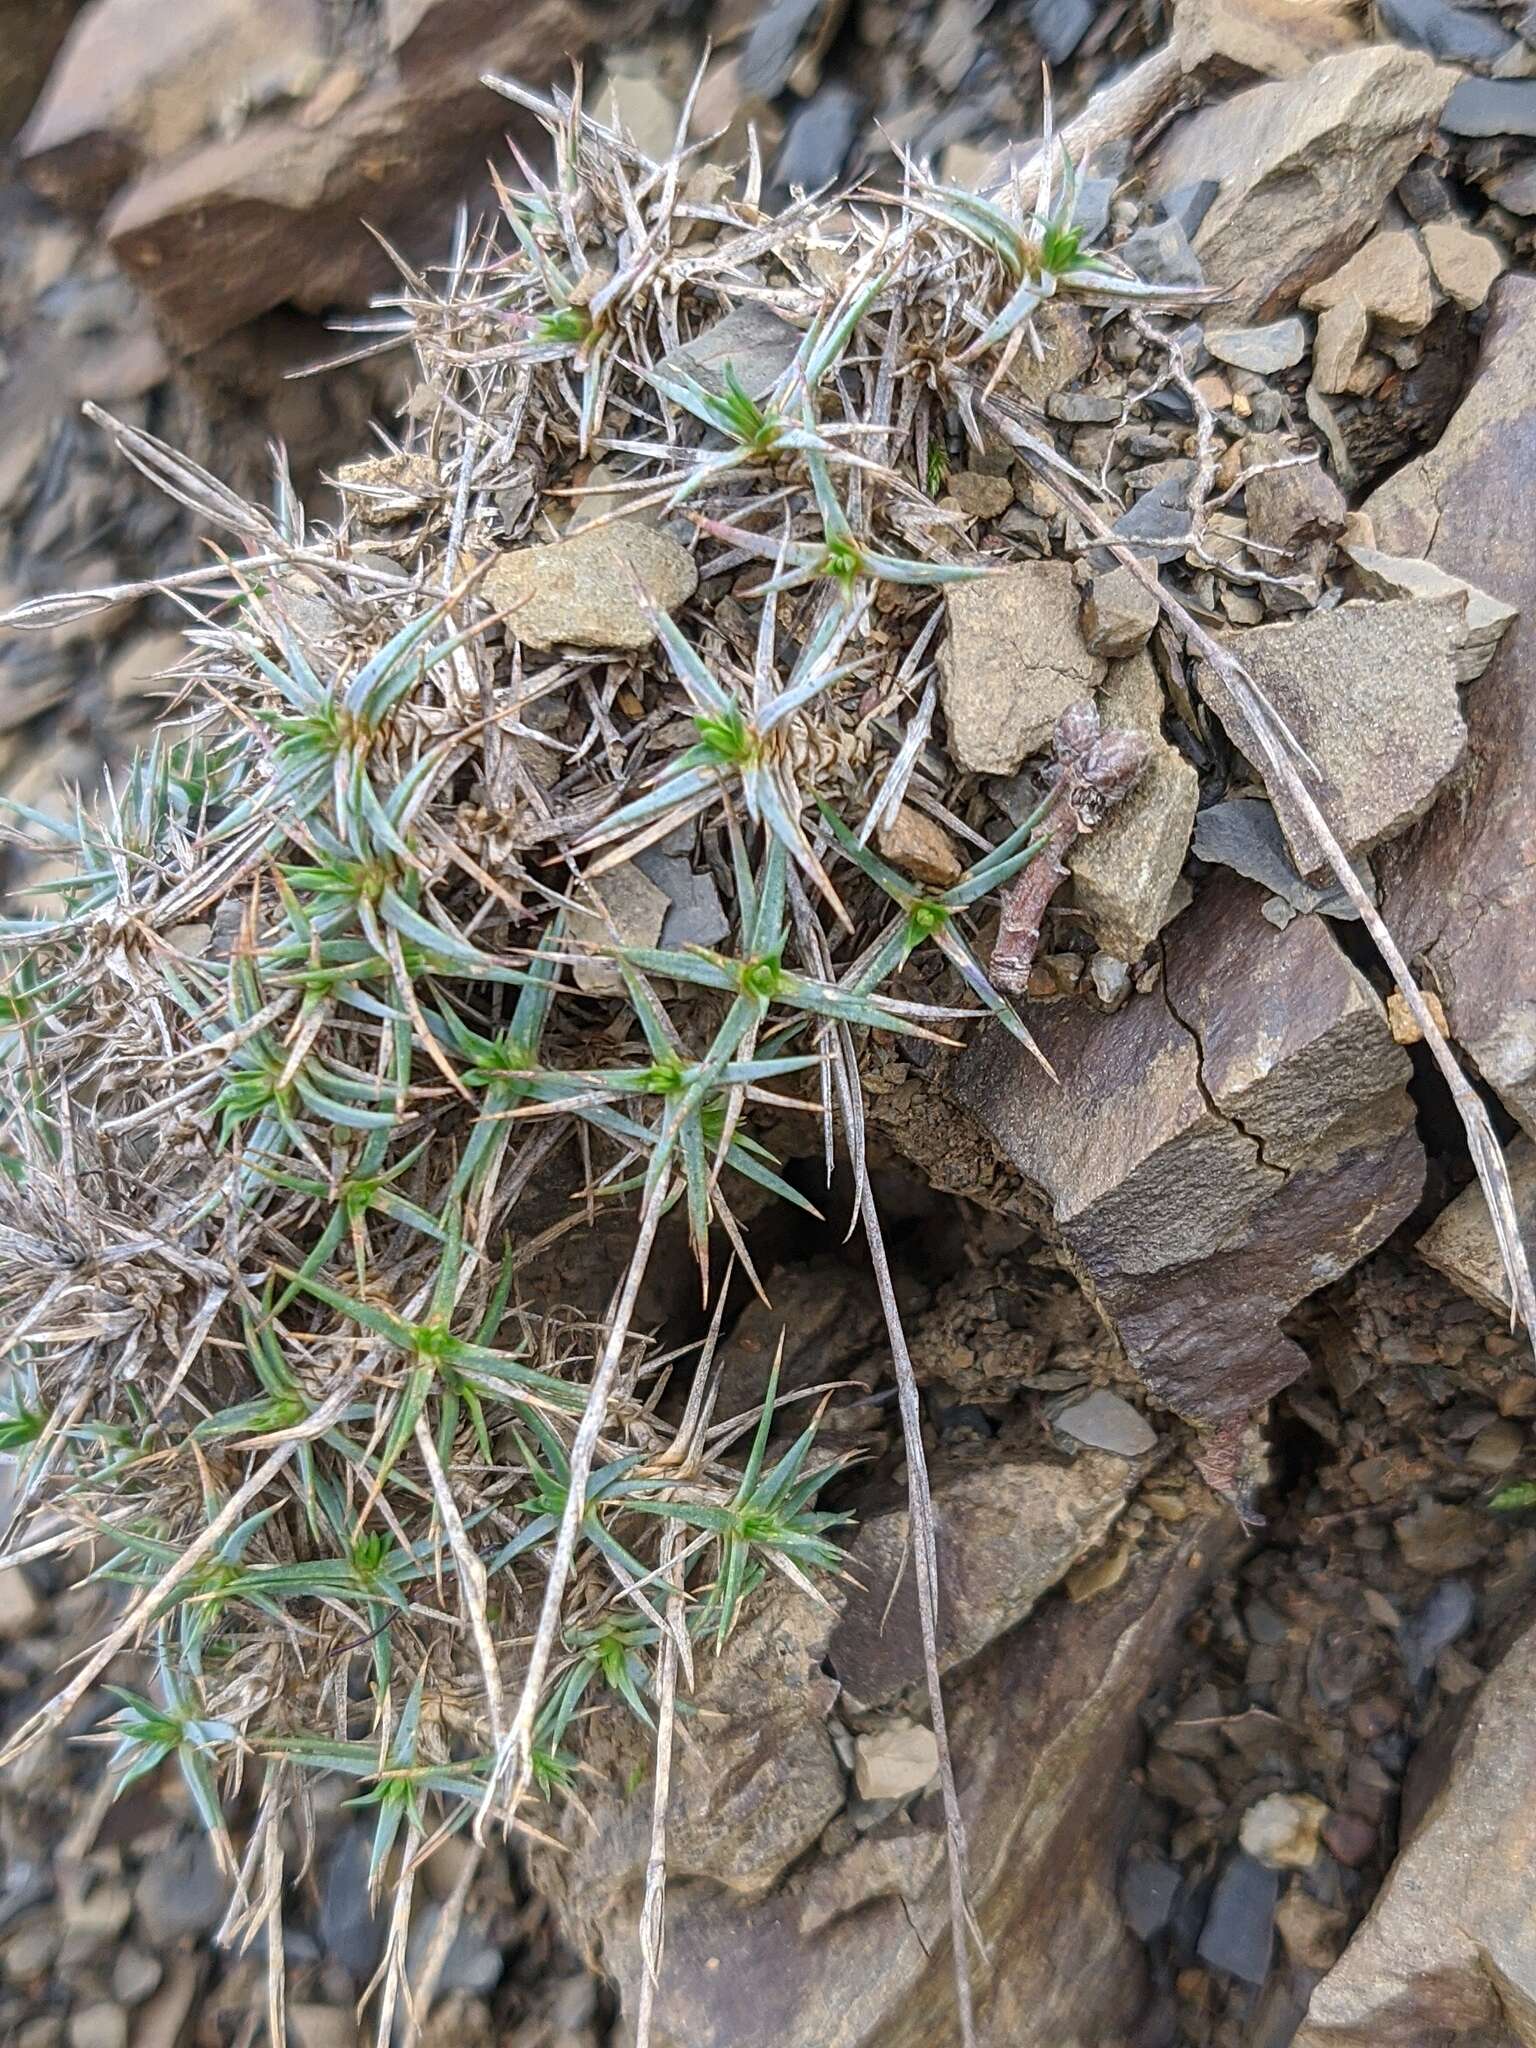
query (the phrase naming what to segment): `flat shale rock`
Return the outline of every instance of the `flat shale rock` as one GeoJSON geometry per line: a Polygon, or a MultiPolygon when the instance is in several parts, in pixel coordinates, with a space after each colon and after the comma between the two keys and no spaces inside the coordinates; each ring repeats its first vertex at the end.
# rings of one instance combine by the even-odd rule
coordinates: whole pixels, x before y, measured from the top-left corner
{"type": "Polygon", "coordinates": [[[1507,266],[1507,259],[1500,245],[1491,238],[1474,232],[1458,220],[1450,217],[1426,223],[1421,231],[1424,246],[1438,284],[1461,309],[1473,312],[1483,305],[1492,286],[1507,266]]]}
{"type": "MultiPolygon", "coordinates": [[[[444,207],[483,173],[484,153],[522,119],[479,83],[483,71],[540,80],[597,40],[630,37],[646,28],[655,8],[646,0],[603,6],[580,0],[391,0],[380,27],[391,59],[334,109],[322,109],[327,81],[294,67],[294,55],[308,56],[312,40],[297,30],[286,46],[267,15],[285,23],[332,12],[319,0],[276,0],[256,32],[287,68],[270,84],[258,75],[250,113],[234,133],[223,124],[247,102],[209,92],[205,80],[219,77],[240,45],[233,32],[202,59],[185,94],[169,99],[209,132],[166,154],[155,151],[164,94],[100,119],[87,135],[67,134],[53,115],[25,139],[27,177],[59,202],[91,212],[107,207],[101,230],[116,260],[149,300],[164,331],[185,349],[199,349],[279,305],[316,313],[361,304],[397,279],[394,264],[358,222],[365,220],[409,253],[439,246],[444,207]],[[308,100],[281,98],[317,86],[308,100]]],[[[212,6],[168,7],[159,0],[113,0],[86,19],[153,20],[121,65],[131,79],[163,63],[168,19],[200,24],[212,6]]],[[[218,0],[221,20],[256,16],[255,0],[218,0]]],[[[123,97],[110,78],[93,93],[116,107],[123,97]]]]}
{"type": "Polygon", "coordinates": [[[1370,1912],[1342,1956],[1315,1990],[1293,2048],[1431,2048],[1431,2044],[1465,2044],[1465,2048],[1527,2048],[1536,2037],[1536,1919],[1531,1908],[1531,1873],[1536,1867],[1536,1660],[1536,1630],[1528,1630],[1505,1655],[1472,1702],[1439,1791],[1398,1856],[1370,1912]]]}
{"type": "Polygon", "coordinates": [[[102,0],[81,12],[19,142],[29,182],[62,205],[85,210],[98,206],[132,173],[200,141],[233,109],[306,92],[319,82],[327,61],[326,9],[320,0],[204,0],[184,8],[166,6],[163,0],[102,0]]]}
{"type": "Polygon", "coordinates": [[[716,395],[725,393],[724,373],[727,369],[753,400],[763,399],[790,364],[803,336],[758,302],[748,300],[662,359],[659,367],[674,376],[688,376],[716,395]]]}
{"type": "Polygon", "coordinates": [[[539,650],[564,645],[594,651],[637,651],[650,645],[656,634],[641,602],[641,593],[656,609],[670,612],[693,595],[699,576],[692,556],[670,535],[637,521],[621,520],[603,528],[582,529],[557,543],[513,549],[499,556],[480,586],[488,603],[509,613],[507,632],[539,650]]]}
{"type": "Polygon", "coordinates": [[[1323,277],[1379,223],[1389,193],[1414,159],[1459,77],[1421,53],[1388,45],[1346,51],[1324,59],[1299,76],[1258,86],[1189,116],[1170,133],[1150,171],[1148,189],[1153,197],[1211,177],[1221,188],[1192,241],[1208,282],[1230,288],[1222,304],[1223,322],[1262,320],[1290,311],[1305,288],[1323,277]]]}
{"type": "MultiPolygon", "coordinates": [[[[1467,737],[1458,688],[1466,657],[1465,601],[1454,594],[1443,599],[1344,604],[1286,624],[1260,626],[1222,639],[1289,727],[1318,769],[1312,792],[1347,855],[1369,850],[1423,816],[1462,758],[1467,737]]],[[[1200,691],[1237,746],[1263,770],[1252,726],[1217,669],[1200,666],[1200,691]]],[[[1327,863],[1322,847],[1287,789],[1277,785],[1268,792],[1302,874],[1313,873],[1327,863]]]]}
{"type": "Polygon", "coordinates": [[[1300,294],[1304,309],[1322,312],[1349,301],[1355,303],[1389,332],[1398,335],[1418,333],[1431,319],[1435,304],[1430,264],[1417,235],[1411,229],[1382,231],[1372,236],[1344,265],[1300,294]]]}
{"type": "Polygon", "coordinates": [[[1408,1094],[1409,1059],[1392,1040],[1381,1003],[1317,916],[1299,916],[1280,932],[1262,916],[1263,891],[1233,878],[1208,881],[1196,904],[1167,930],[1162,983],[1107,1017],[1078,1002],[1028,1007],[1026,1019],[1061,1079],[1055,1084],[1007,1034],[988,1029],[951,1065],[942,1085],[1049,1208],[1064,1247],[1154,1398],[1199,1422],[1242,1414],[1306,1370],[1305,1354],[1278,1329],[1279,1318],[1378,1246],[1415,1205],[1424,1165],[1408,1094]]]}
{"type": "Polygon", "coordinates": [[[1418,960],[1443,1003],[1454,1035],[1529,1132],[1536,1136],[1536,852],[1531,833],[1536,807],[1536,569],[1536,381],[1536,279],[1510,276],[1496,284],[1476,379],[1437,445],[1396,473],[1366,504],[1380,549],[1393,555],[1419,557],[1521,612],[1483,676],[1466,694],[1469,743],[1460,771],[1423,823],[1377,857],[1384,916],[1406,952],[1418,960]]]}
{"type": "MultiPolygon", "coordinates": [[[[966,1662],[1018,1622],[1109,1532],[1134,1489],[1140,1471],[1134,1461],[1099,1450],[1088,1450],[1071,1461],[989,1461],[973,1468],[934,1473],[932,1480],[941,1586],[939,1657],[941,1672],[966,1662]]],[[[921,1679],[921,1634],[910,1555],[910,1520],[904,1507],[865,1519],[848,1550],[855,1583],[828,1644],[828,1666],[860,1704],[875,1705],[921,1679]]]]}
{"type": "Polygon", "coordinates": [[[1013,774],[1027,757],[1046,746],[1059,716],[1070,704],[1092,696],[1105,675],[1106,662],[1090,652],[1083,638],[1078,595],[1070,563],[1029,562],[970,583],[951,586],[947,594],[948,633],[939,664],[941,701],[947,718],[950,754],[961,769],[986,774],[1013,774]]]}
{"type": "MultiPolygon", "coordinates": [[[[1417,1243],[1418,1253],[1475,1299],[1499,1315],[1508,1315],[1511,1304],[1509,1286],[1493,1225],[1480,1185],[1475,1180],[1439,1216],[1417,1243]]],[[[1505,1155],[1520,1232],[1527,1246],[1536,1247],[1536,1143],[1522,1135],[1506,1147],[1505,1155]]]]}
{"type": "Polygon", "coordinates": [[[1344,551],[1353,567],[1355,584],[1362,593],[1376,599],[1460,597],[1464,603],[1464,637],[1459,651],[1458,680],[1464,684],[1476,680],[1489,665],[1505,632],[1518,616],[1515,608],[1427,561],[1411,556],[1392,556],[1369,546],[1349,545],[1344,551]]]}
{"type": "MultiPolygon", "coordinates": [[[[1056,2047],[1124,2040],[1149,1996],[1143,1951],[1125,1929],[1114,1890],[1133,1815],[1132,1802],[1106,1798],[1140,1755],[1139,1702],[1168,1673],[1185,1619],[1229,1551],[1235,1524],[1205,1501],[1176,1533],[1152,1536],[1114,1587],[1083,1605],[1058,1600],[995,1645],[951,1686],[949,1723],[969,1844],[969,1890],[991,1958],[977,1967],[978,2014],[983,2041],[1056,2047]]],[[[932,2048],[956,2039],[940,1808],[930,1793],[898,1836],[865,1836],[843,1854],[814,1856],[768,1896],[744,1903],[718,1882],[681,1882],[674,1863],[668,1897],[667,1954],[656,2006],[655,2048],[932,2048]]],[[[567,1857],[542,1859],[578,1942],[600,1948],[632,2013],[641,1966],[636,1932],[643,1882],[650,1799],[638,1793],[615,1818],[615,1795],[585,1792],[595,1823],[567,1857]],[[595,1862],[610,1874],[599,1896],[586,1875],[595,1862]]]]}
{"type": "Polygon", "coordinates": [[[1068,858],[1076,906],[1087,919],[1101,948],[1119,960],[1137,961],[1165,922],[1188,848],[1198,802],[1198,776],[1192,764],[1161,735],[1162,690],[1149,655],[1144,653],[1111,666],[1100,706],[1104,726],[1136,730],[1151,739],[1153,751],[1136,785],[1098,828],[1077,840],[1068,858]]]}

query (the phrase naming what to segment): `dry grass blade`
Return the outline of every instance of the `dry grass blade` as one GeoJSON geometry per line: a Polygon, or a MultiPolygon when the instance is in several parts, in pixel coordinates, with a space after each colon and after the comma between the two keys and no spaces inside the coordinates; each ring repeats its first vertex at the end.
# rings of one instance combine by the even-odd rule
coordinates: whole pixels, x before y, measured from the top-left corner
{"type": "Polygon", "coordinates": [[[873,1189],[866,1176],[861,1195],[861,1213],[894,1364],[907,1463],[911,1554],[920,1619],[928,1702],[937,1747],[945,1819],[952,1958],[962,2048],[976,2048],[975,2016],[970,1964],[970,1941],[983,1945],[966,1893],[966,1838],[947,1729],[938,1654],[939,1571],[934,1520],[923,1442],[919,1392],[889,1265],[873,1189]]]}

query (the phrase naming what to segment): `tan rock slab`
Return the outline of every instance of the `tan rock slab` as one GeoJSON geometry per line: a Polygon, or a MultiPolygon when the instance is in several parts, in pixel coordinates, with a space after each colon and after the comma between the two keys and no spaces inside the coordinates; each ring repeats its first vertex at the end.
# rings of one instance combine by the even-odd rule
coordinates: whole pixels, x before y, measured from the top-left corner
{"type": "Polygon", "coordinates": [[[958,767],[973,772],[1006,776],[1047,745],[1057,720],[1068,705],[1095,694],[1107,665],[1084,644],[1076,585],[1068,562],[1028,562],[974,582],[951,586],[947,593],[948,632],[939,660],[940,694],[947,721],[950,752],[958,767]]]}
{"type": "MultiPolygon", "coordinates": [[[[1453,598],[1346,604],[1286,624],[1257,627],[1222,639],[1291,730],[1314,765],[1313,795],[1347,855],[1357,854],[1390,839],[1425,813],[1462,758],[1467,739],[1457,682],[1466,630],[1463,602],[1453,598]]],[[[1263,757],[1248,718],[1216,667],[1200,666],[1201,693],[1236,745],[1258,766],[1263,757]]],[[[1326,866],[1326,854],[1291,793],[1278,783],[1268,791],[1301,873],[1311,874],[1326,866]]]]}
{"type": "Polygon", "coordinates": [[[1374,234],[1342,267],[1301,294],[1300,303],[1304,309],[1321,312],[1352,300],[1391,334],[1413,334],[1427,325],[1434,311],[1435,294],[1429,261],[1418,238],[1412,230],[1390,230],[1374,234]]]}
{"type": "Polygon", "coordinates": [[[1068,857],[1075,904],[1088,920],[1101,949],[1124,962],[1139,959],[1167,919],[1193,829],[1199,794],[1197,770],[1162,734],[1163,692],[1149,655],[1143,654],[1111,666],[1099,707],[1104,724],[1145,733],[1154,749],[1136,785],[1098,828],[1076,841],[1068,857]]]}
{"type": "MultiPolygon", "coordinates": [[[[583,909],[569,914],[568,935],[574,945],[655,947],[659,941],[671,899],[634,864],[627,862],[603,875],[592,885],[604,909],[583,909]]],[[[595,994],[617,993],[624,985],[616,963],[595,954],[577,961],[572,970],[574,981],[585,992],[595,994]]]]}
{"type": "Polygon", "coordinates": [[[1441,288],[1462,310],[1475,311],[1483,305],[1494,283],[1507,267],[1507,259],[1499,244],[1487,236],[1474,232],[1459,220],[1448,218],[1426,223],[1420,230],[1430,265],[1441,288]]]}
{"type": "Polygon", "coordinates": [[[508,612],[507,632],[538,650],[566,646],[595,651],[637,651],[652,644],[656,634],[644,604],[669,613],[689,598],[697,587],[698,571],[692,555],[667,533],[639,521],[621,520],[600,529],[583,528],[559,542],[510,550],[499,556],[480,584],[483,596],[496,610],[508,612]]]}
{"type": "Polygon", "coordinates": [[[932,1730],[919,1724],[907,1724],[862,1734],[855,1741],[855,1782],[860,1797],[870,1800],[902,1800],[920,1792],[937,1777],[939,1766],[938,1744],[932,1730]]]}
{"type": "MultiPolygon", "coordinates": [[[[1436,1219],[1415,1246],[1420,1255],[1473,1298],[1499,1315],[1508,1316],[1511,1304],[1509,1286],[1492,1220],[1480,1185],[1474,1180],[1436,1219]]],[[[1536,1143],[1522,1135],[1504,1149],[1521,1237],[1532,1253],[1536,1255],[1536,1143]]]]}

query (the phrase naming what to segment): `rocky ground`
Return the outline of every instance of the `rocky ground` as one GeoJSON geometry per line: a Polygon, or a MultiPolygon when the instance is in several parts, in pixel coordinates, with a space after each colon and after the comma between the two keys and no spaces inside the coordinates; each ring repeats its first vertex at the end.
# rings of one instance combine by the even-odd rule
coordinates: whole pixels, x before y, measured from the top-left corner
{"type": "MultiPolygon", "coordinates": [[[[1219,654],[1232,648],[1299,738],[1332,829],[1482,1083],[1527,1218],[1536,1215],[1536,953],[1528,821],[1536,794],[1535,15],[1425,0],[1355,8],[1185,0],[1177,10],[944,0],[932,7],[784,4],[719,9],[697,119],[731,154],[756,119],[769,190],[896,171],[897,145],[974,186],[1039,124],[1038,56],[1054,62],[1067,117],[1142,60],[1136,110],[1093,129],[1077,219],[1148,278],[1220,291],[1187,322],[1049,310],[1015,380],[1037,426],[1110,509],[1113,530],[1211,638],[1191,660],[1132,570],[1006,446],[947,425],[938,503],[1002,576],[952,591],[925,717],[966,781],[958,810],[922,766],[881,850],[939,882],[999,806],[1023,816],[1056,718],[1085,692],[1150,743],[1150,768],[1110,821],[1061,850],[1068,882],[1044,914],[1023,1010],[1060,1083],[999,1034],[946,1063],[886,1058],[872,1105],[926,1410],[947,1602],[942,1643],[995,2042],[1329,2048],[1527,2040],[1536,1979],[1529,1915],[1536,1384],[1449,1094],[1219,654]]],[[[0,508],[6,605],[55,588],[131,584],[196,558],[200,516],[149,491],[75,408],[86,397],[246,483],[276,432],[308,483],[360,450],[370,416],[412,396],[389,353],[308,382],[283,373],[349,347],[319,316],[361,307],[387,274],[352,226],[361,213],[417,257],[441,252],[446,196],[472,187],[509,111],[473,83],[481,68],[546,77],[551,50],[603,42],[603,83],[640,147],[664,148],[705,24],[672,9],[552,7],[507,13],[448,0],[214,8],[171,37],[123,0],[97,0],[58,57],[61,7],[7,105],[19,137],[0,301],[0,508]]],[[[856,1267],[821,1239],[780,1248],[771,1319],[747,1308],[730,1334],[743,1400],[787,1322],[789,1385],[842,1380],[828,1433],[861,1449],[854,1587],[834,1612],[774,1595],[707,1680],[679,1757],[663,2026],[689,2048],[947,2040],[943,1837],[904,1554],[903,1471],[877,1307],[856,1267]]],[[[223,1888],[169,1776],[110,1803],[99,1748],[56,1739],[0,1784],[0,2032],[29,2048],[214,2048],[261,2037],[263,1960],[216,1946],[223,1888]]],[[[477,1879],[425,2038],[568,2048],[625,2036],[579,1949],[632,1993],[647,1836],[622,1794],[644,1753],[624,1723],[595,1738],[603,1772],[529,1870],[495,1858],[477,1879]]],[[[11,794],[45,808],[142,730],[176,614],[132,592],[56,633],[0,640],[0,758],[11,794]]],[[[361,1905],[359,1824],[334,1804],[288,1920],[292,2040],[346,2043],[384,1938],[361,1905]]],[[[19,1723],[108,1593],[31,1565],[0,1576],[0,1715],[19,1723]]],[[[548,590],[554,643],[612,645],[611,592],[548,590]]],[[[413,1938],[424,1947],[458,1870],[452,1841],[432,1860],[413,1938]]],[[[528,499],[502,507],[503,544],[528,538],[528,499]]],[[[408,496],[412,473],[390,456],[373,481],[408,496]]],[[[654,881],[646,916],[679,910],[654,881]]]]}

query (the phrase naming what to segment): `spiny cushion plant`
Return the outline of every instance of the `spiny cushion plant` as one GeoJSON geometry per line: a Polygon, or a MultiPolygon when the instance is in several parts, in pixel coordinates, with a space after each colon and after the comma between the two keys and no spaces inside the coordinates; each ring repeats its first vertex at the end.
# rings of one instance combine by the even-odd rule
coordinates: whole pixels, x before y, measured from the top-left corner
{"type": "MultiPolygon", "coordinates": [[[[280,469],[273,511],[254,508],[141,432],[113,426],[123,452],[226,533],[226,567],[168,581],[191,614],[183,702],[121,782],[69,820],[19,812],[12,829],[50,857],[47,898],[3,927],[4,1110],[0,1277],[9,1404],[0,1439],[22,1475],[13,1550],[34,1557],[82,1546],[123,1593],[110,1630],[11,1750],[60,1722],[124,1648],[142,1648],[146,1675],[106,1724],[121,1782],[174,1761],[233,1881],[232,1936],[267,1926],[279,2016],[284,1825],[306,1774],[340,1774],[375,1820],[371,1884],[395,1900],[377,2023],[385,2040],[397,2009],[414,1865],[439,1828],[538,1823],[539,1802],[573,1796],[587,1715],[632,1714],[669,1742],[678,1689],[773,1575],[814,1594],[841,1565],[814,1418],[781,1435],[774,1377],[746,1416],[717,1416],[716,1344],[732,1265],[760,1290],[748,1226],[765,1204],[813,1205],[766,1142],[787,1116],[821,1119],[829,1164],[842,1149],[885,1300],[907,1436],[932,1712],[943,1739],[932,1625],[936,1581],[916,1397],[864,1162],[859,1059],[871,1032],[952,1038],[985,1011],[1028,1040],[982,960],[988,911],[1048,838],[1054,793],[1020,826],[947,766],[931,733],[943,585],[993,569],[931,492],[962,444],[1008,446],[1046,475],[1058,464],[1007,373],[1044,297],[1171,300],[1080,248],[1070,203],[1025,217],[1022,186],[978,201],[907,165],[900,193],[763,212],[758,161],[724,189],[686,133],[661,164],[581,111],[503,84],[549,131],[553,174],[522,161],[499,220],[462,232],[442,277],[411,273],[374,325],[419,361],[410,443],[344,492],[335,524],[308,525],[280,469]],[[536,654],[478,593],[487,558],[550,531],[594,461],[695,549],[700,591],[640,654],[536,654]],[[598,885],[662,839],[719,893],[730,933],[719,945],[626,945],[598,885]],[[760,397],[662,363],[734,305],[779,315],[792,357],[760,397]],[[712,1323],[704,1345],[664,1353],[640,1311],[657,1245],[690,1247],[712,1323]],[[869,850],[903,800],[944,821],[974,854],[959,881],[932,892],[869,850]]],[[[962,1845],[947,1766],[957,1902],[962,1845]]]]}

